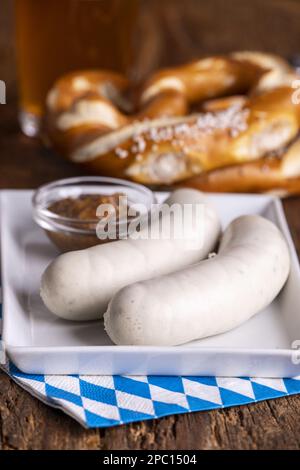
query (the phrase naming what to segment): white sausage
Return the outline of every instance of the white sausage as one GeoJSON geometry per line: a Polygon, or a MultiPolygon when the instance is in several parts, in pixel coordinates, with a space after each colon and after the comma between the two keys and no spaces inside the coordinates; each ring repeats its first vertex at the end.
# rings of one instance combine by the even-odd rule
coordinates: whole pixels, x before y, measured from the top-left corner
{"type": "Polygon", "coordinates": [[[41,297],[50,311],[60,317],[71,320],[90,320],[100,318],[107,308],[108,303],[114,294],[126,285],[142,280],[169,273],[187,266],[204,258],[214,248],[220,234],[220,222],[216,211],[205,199],[200,191],[188,189],[181,189],[174,192],[167,201],[168,205],[176,204],[202,204],[201,219],[203,226],[203,235],[199,230],[199,225],[190,224],[186,229],[186,238],[176,239],[132,239],[122,240],[100,245],[88,249],[62,254],[48,266],[42,277],[41,284],[41,297]]]}
{"type": "Polygon", "coordinates": [[[277,295],[285,283],[289,273],[290,265],[289,251],[286,242],[278,229],[272,222],[259,216],[243,216],[236,219],[228,226],[222,238],[218,254],[214,257],[169,275],[134,284],[124,288],[114,296],[104,317],[106,331],[114,343],[126,345],[178,345],[200,338],[221,333],[236,327],[267,306],[277,295]]]}

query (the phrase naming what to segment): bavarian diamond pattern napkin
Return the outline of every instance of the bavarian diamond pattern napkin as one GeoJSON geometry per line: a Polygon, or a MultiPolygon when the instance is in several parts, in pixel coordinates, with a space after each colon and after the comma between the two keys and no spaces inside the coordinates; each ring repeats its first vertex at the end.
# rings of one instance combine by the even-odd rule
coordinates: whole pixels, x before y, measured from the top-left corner
{"type": "Polygon", "coordinates": [[[113,426],[148,419],[158,418],[163,416],[246,404],[258,401],[300,393],[300,376],[293,379],[237,378],[178,376],[169,377],[165,376],[123,376],[33,375],[23,373],[14,366],[15,365],[8,361],[0,366],[13,380],[30,393],[48,405],[58,408],[74,418],[84,426],[90,428],[113,426]]]}

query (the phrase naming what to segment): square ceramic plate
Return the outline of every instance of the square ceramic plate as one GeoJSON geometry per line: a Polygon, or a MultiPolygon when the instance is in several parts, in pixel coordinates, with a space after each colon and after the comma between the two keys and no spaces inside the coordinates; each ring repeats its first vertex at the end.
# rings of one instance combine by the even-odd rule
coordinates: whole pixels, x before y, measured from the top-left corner
{"type": "MultiPolygon", "coordinates": [[[[224,227],[236,216],[244,214],[261,214],[276,223],[286,237],[291,252],[292,268],[288,282],[278,298],[266,309],[239,327],[229,332],[176,347],[156,347],[114,346],[106,334],[101,321],[80,323],[64,321],[50,314],[43,304],[39,295],[40,277],[47,264],[58,254],[42,230],[34,223],[31,213],[31,191],[3,191],[1,195],[1,222],[3,301],[3,315],[4,325],[3,338],[6,351],[17,367],[26,373],[64,374],[191,375],[286,377],[300,375],[300,362],[294,349],[300,336],[300,272],[297,258],[280,201],[274,197],[255,195],[207,195],[217,205],[224,227]]],[[[159,193],[160,201],[167,197],[167,193],[159,193]]]]}

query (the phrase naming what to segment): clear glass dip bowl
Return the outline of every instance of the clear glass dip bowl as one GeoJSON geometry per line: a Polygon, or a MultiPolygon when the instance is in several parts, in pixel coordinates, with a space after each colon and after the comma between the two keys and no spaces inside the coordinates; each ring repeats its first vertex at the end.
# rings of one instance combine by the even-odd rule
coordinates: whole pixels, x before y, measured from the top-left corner
{"type": "Polygon", "coordinates": [[[102,243],[126,237],[128,233],[128,221],[138,223],[143,219],[149,217],[152,207],[156,200],[153,192],[144,186],[120,179],[105,177],[78,177],[59,180],[53,182],[42,186],[35,191],[32,201],[33,207],[33,218],[41,228],[42,227],[50,239],[57,247],[60,251],[64,252],[87,248],[102,243]],[[106,232],[107,238],[99,237],[99,226],[96,234],[96,227],[100,219],[96,215],[92,218],[83,220],[79,218],[66,216],[57,213],[50,209],[52,205],[68,198],[74,199],[83,198],[89,196],[112,196],[117,193],[127,196],[128,206],[136,210],[136,215],[127,219],[121,216],[115,218],[115,222],[110,224],[111,234],[106,232]]]}

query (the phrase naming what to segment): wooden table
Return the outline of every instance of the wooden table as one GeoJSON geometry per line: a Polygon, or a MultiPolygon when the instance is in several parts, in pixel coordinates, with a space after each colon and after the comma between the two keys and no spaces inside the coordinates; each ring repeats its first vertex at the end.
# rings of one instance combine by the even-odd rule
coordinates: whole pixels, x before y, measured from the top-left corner
{"type": "MultiPolygon", "coordinates": [[[[219,449],[300,449],[300,396],[293,396],[240,407],[174,416],[113,428],[87,431],[74,421],[62,413],[46,406],[16,385],[4,374],[0,372],[0,449],[219,449]]],[[[170,9],[170,4],[174,5],[174,0],[157,3],[163,5],[161,19],[163,32],[169,31],[168,46],[160,56],[160,61],[181,61],[183,57],[192,57],[203,51],[211,52],[229,50],[237,47],[257,47],[284,53],[299,52],[299,34],[300,4],[295,0],[281,1],[275,0],[229,1],[213,0],[201,3],[201,10],[196,0],[177,2],[177,9],[170,9]],[[208,26],[214,7],[218,13],[214,31],[218,29],[218,34],[212,34],[212,29],[208,26]],[[232,19],[235,23],[233,34],[228,25],[232,19]],[[178,19],[186,20],[187,30],[182,25],[178,19]],[[266,29],[270,32],[276,30],[276,34],[265,34],[266,29]],[[199,27],[200,21],[206,25],[205,29],[199,27]],[[249,28],[250,20],[256,28],[249,28]],[[171,15],[173,21],[165,22],[171,15]],[[268,14],[272,6],[274,14],[268,14]],[[251,8],[255,3],[257,10],[251,8]],[[244,29],[248,26],[247,35],[244,29]]],[[[11,61],[12,44],[7,39],[10,28],[8,21],[1,14],[0,21],[0,56],[4,76],[0,77],[6,80],[9,87],[9,104],[0,107],[0,188],[35,188],[39,185],[58,178],[77,175],[79,170],[43,148],[37,141],[24,137],[19,131],[16,118],[16,107],[13,103],[15,76],[11,61]]],[[[283,202],[299,255],[300,253],[300,198],[292,198],[283,202]]],[[[2,0],[6,13],[10,14],[11,0],[2,0]]]]}

